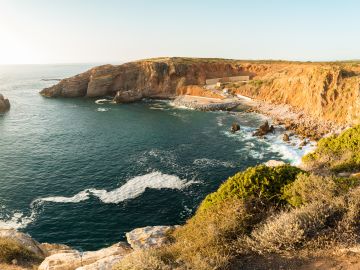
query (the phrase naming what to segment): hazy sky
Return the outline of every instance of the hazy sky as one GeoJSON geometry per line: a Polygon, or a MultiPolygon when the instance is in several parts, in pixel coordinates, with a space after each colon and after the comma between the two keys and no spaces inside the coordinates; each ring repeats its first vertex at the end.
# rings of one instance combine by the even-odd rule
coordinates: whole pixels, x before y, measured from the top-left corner
{"type": "Polygon", "coordinates": [[[151,57],[166,56],[221,57],[227,58],[250,59],[328,60],[360,59],[360,1],[342,0],[232,0],[117,0],[0,0],[0,64],[15,63],[114,63],[151,57]]]}

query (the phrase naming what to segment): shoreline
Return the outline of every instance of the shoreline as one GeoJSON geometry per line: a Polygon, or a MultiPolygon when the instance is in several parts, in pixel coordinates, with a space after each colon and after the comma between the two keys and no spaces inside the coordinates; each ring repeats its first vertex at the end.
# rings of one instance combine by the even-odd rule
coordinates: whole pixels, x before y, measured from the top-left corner
{"type": "Polygon", "coordinates": [[[223,99],[210,98],[197,96],[183,95],[185,96],[179,96],[172,101],[174,106],[181,107],[203,111],[212,111],[223,110],[230,111],[242,105],[248,106],[250,108],[246,112],[255,112],[270,117],[275,125],[280,125],[285,127],[286,131],[291,131],[303,138],[308,138],[314,141],[317,141],[323,137],[333,134],[337,134],[346,129],[346,125],[340,125],[330,121],[324,121],[308,115],[301,110],[297,110],[289,104],[276,104],[250,98],[245,96],[239,95],[235,97],[223,99]]]}

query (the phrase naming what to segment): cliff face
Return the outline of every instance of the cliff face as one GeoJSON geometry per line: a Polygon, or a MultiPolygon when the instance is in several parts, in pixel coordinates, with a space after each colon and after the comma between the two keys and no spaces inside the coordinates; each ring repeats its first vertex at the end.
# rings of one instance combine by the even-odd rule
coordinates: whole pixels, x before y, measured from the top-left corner
{"type": "Polygon", "coordinates": [[[48,97],[80,97],[84,96],[91,97],[98,97],[108,95],[114,96],[117,93],[122,96],[153,97],[159,97],[168,98],[175,97],[179,88],[189,85],[201,85],[205,83],[206,78],[210,77],[231,76],[236,75],[242,72],[242,67],[233,61],[225,60],[214,60],[198,59],[163,58],[159,59],[146,60],[128,63],[117,66],[108,65],[96,67],[82,74],[63,80],[56,85],[41,91],[42,95],[48,97]],[[123,94],[130,91],[132,93],[123,94]]]}
{"type": "Polygon", "coordinates": [[[115,100],[119,102],[129,102],[138,100],[142,98],[172,98],[180,94],[203,93],[210,94],[206,91],[203,92],[191,85],[204,85],[207,78],[211,78],[241,75],[250,75],[252,80],[246,83],[232,83],[227,86],[233,93],[240,94],[278,104],[288,104],[320,120],[328,120],[338,123],[351,125],[360,123],[360,64],[354,63],[309,63],[270,61],[244,61],[216,59],[166,58],[159,58],[132,62],[117,66],[108,65],[96,67],[82,74],[63,80],[56,85],[41,91],[42,95],[48,97],[99,97],[108,95],[115,96],[115,100]]]}
{"type": "Polygon", "coordinates": [[[240,85],[234,85],[231,87],[233,92],[277,104],[288,104],[319,120],[327,120],[341,124],[352,125],[360,123],[360,66],[348,64],[337,64],[305,63],[303,64],[290,64],[283,69],[275,71],[271,71],[261,76],[255,76],[253,80],[246,84],[240,85]]]}

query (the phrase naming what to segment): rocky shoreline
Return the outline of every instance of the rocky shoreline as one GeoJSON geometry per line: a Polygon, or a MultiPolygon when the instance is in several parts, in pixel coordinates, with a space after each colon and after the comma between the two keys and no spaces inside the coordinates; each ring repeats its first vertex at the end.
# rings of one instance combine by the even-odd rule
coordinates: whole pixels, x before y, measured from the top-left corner
{"type": "Polygon", "coordinates": [[[220,99],[210,98],[195,96],[183,95],[185,96],[179,96],[173,100],[172,104],[177,107],[185,107],[191,109],[203,111],[210,111],[229,110],[233,109],[239,105],[240,103],[238,100],[234,99],[220,99]]]}
{"type": "MultiPolygon", "coordinates": [[[[37,269],[44,270],[112,270],[113,266],[135,250],[147,249],[168,244],[170,240],[169,235],[175,228],[175,226],[149,226],[147,227],[134,229],[126,234],[127,242],[120,242],[96,251],[89,251],[83,252],[61,244],[40,243],[33,239],[30,235],[11,229],[0,229],[0,238],[10,240],[16,242],[20,247],[29,251],[33,254],[40,260],[40,264],[37,269]]],[[[22,269],[34,269],[30,262],[20,262],[13,258],[11,264],[22,269]]]]}

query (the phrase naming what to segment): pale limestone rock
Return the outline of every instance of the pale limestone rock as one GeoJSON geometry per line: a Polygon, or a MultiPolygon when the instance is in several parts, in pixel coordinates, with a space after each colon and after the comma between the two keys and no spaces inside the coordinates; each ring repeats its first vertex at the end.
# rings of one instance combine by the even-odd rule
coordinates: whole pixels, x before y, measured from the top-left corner
{"type": "Polygon", "coordinates": [[[169,243],[170,239],[169,238],[169,234],[176,228],[173,226],[146,226],[148,227],[139,228],[135,229],[128,233],[126,233],[126,237],[128,242],[133,249],[144,249],[152,247],[158,247],[163,245],[169,243]]]}
{"type": "Polygon", "coordinates": [[[30,235],[20,232],[17,231],[13,229],[0,229],[0,238],[5,238],[10,239],[18,243],[24,247],[35,253],[36,255],[40,257],[44,257],[45,253],[44,252],[41,248],[39,243],[30,237],[30,235]]]}
{"type": "MultiPolygon", "coordinates": [[[[73,270],[83,266],[89,265],[95,263],[100,260],[102,260],[111,256],[115,256],[119,255],[123,256],[129,253],[131,249],[126,244],[122,243],[117,243],[115,245],[95,251],[91,251],[82,253],[77,251],[67,252],[69,253],[62,253],[54,254],[46,258],[41,264],[38,269],[41,270],[73,270]]],[[[115,258],[109,258],[107,265],[115,258]]],[[[99,266],[100,264],[103,262],[99,262],[99,266]]],[[[104,261],[103,264],[107,264],[104,261]]]]}
{"type": "Polygon", "coordinates": [[[113,255],[106,257],[95,262],[94,263],[79,267],[75,270],[112,270],[114,265],[121,261],[125,255],[113,255]]]}
{"type": "Polygon", "coordinates": [[[263,164],[269,167],[276,167],[281,166],[286,164],[285,162],[281,161],[274,160],[270,160],[266,162],[263,164]]]}
{"type": "Polygon", "coordinates": [[[41,243],[40,246],[41,250],[42,249],[46,255],[47,256],[48,256],[59,253],[65,253],[73,252],[77,251],[68,246],[63,244],[57,244],[45,243],[41,243]]]}

